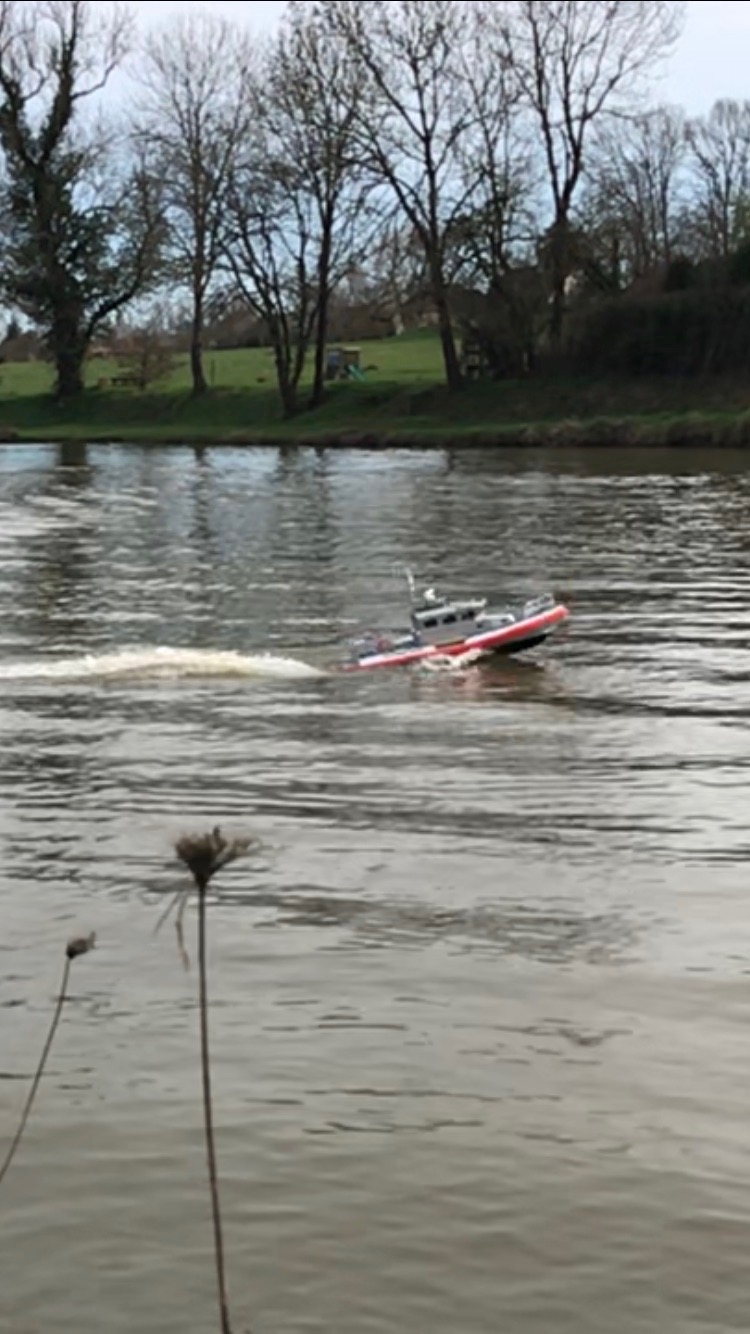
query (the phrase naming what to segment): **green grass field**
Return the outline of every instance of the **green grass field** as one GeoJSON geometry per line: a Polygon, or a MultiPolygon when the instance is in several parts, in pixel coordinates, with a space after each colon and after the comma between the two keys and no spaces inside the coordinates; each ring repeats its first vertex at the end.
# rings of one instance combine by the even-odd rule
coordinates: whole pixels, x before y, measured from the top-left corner
{"type": "Polygon", "coordinates": [[[712,381],[637,381],[610,383],[556,378],[470,385],[453,397],[442,387],[440,349],[434,334],[418,334],[361,344],[364,381],[332,385],[325,405],[288,423],[281,420],[271,352],[265,349],[207,352],[205,365],[212,391],[199,401],[190,397],[187,358],[181,358],[169,378],[145,392],[105,385],[121,368],[99,360],[88,364],[86,394],[77,402],[60,406],[52,400],[52,368],[42,363],[6,364],[0,367],[0,438],[25,440],[244,441],[343,443],[587,443],[597,440],[630,443],[679,443],[682,437],[715,443],[750,444],[750,390],[741,384],[712,381]]]}

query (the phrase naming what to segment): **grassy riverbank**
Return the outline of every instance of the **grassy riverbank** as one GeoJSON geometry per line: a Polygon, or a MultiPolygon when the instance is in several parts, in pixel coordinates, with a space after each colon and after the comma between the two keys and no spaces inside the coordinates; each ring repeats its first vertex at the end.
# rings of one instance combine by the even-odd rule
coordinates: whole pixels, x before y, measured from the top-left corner
{"type": "Polygon", "coordinates": [[[460,395],[450,396],[440,384],[440,354],[436,338],[426,334],[361,345],[364,380],[333,385],[326,403],[315,412],[304,412],[292,422],[281,421],[270,353],[264,349],[207,353],[206,367],[212,388],[203,400],[190,399],[187,361],[183,358],[166,381],[146,392],[112,387],[109,382],[119,369],[98,360],[88,370],[88,389],[79,402],[60,406],[51,400],[52,369],[39,363],[7,365],[0,367],[0,440],[39,441],[85,440],[96,441],[271,443],[383,446],[405,444],[471,445],[660,444],[750,445],[750,387],[735,382],[670,380],[618,382],[548,379],[468,385],[460,395]]]}

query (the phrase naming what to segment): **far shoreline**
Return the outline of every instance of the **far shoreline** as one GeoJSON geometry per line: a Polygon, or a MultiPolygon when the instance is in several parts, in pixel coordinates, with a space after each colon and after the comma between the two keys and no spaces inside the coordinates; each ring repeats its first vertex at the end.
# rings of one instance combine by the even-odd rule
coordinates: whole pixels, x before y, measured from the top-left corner
{"type": "Polygon", "coordinates": [[[4,362],[0,376],[0,443],[8,444],[121,446],[312,449],[334,451],[472,451],[661,448],[743,450],[750,446],[750,384],[741,376],[650,376],[602,378],[541,371],[518,379],[475,379],[452,393],[441,380],[441,349],[435,333],[422,331],[391,339],[364,341],[361,346],[362,379],[328,383],[322,403],[311,407],[309,375],[299,383],[299,414],[283,419],[269,348],[215,349],[205,354],[210,386],[203,394],[193,394],[188,359],[181,353],[168,376],[143,388],[119,384],[117,361],[97,359],[88,366],[85,391],[68,401],[55,400],[53,366],[41,361],[4,362]]]}
{"type": "Polygon", "coordinates": [[[309,431],[301,418],[296,430],[280,422],[276,429],[251,432],[203,430],[199,432],[149,429],[142,423],[130,430],[98,428],[87,433],[84,422],[68,423],[55,429],[14,431],[6,428],[0,432],[0,446],[70,445],[211,448],[262,448],[378,452],[409,450],[546,450],[586,448],[745,449],[750,447],[750,412],[721,417],[693,412],[660,418],[636,417],[566,419],[500,427],[474,426],[464,430],[455,425],[449,430],[420,425],[420,429],[358,429],[309,431]]]}

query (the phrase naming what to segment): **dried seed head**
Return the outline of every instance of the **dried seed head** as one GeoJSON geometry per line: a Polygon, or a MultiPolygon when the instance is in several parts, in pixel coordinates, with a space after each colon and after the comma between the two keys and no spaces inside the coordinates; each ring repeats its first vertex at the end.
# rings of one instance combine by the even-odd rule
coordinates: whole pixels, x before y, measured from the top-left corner
{"type": "Polygon", "coordinates": [[[251,838],[236,838],[228,840],[222,835],[217,825],[211,833],[200,835],[186,835],[179,839],[175,845],[176,854],[191,873],[200,892],[204,891],[217,871],[248,851],[255,841],[251,838]]]}
{"type": "Polygon", "coordinates": [[[73,937],[68,943],[66,947],[66,955],[69,961],[94,949],[97,934],[93,932],[86,936],[73,937]]]}

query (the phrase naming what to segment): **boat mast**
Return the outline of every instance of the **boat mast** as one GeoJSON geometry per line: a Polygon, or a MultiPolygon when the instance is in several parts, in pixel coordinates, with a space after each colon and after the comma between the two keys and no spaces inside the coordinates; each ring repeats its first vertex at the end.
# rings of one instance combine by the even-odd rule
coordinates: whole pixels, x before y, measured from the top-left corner
{"type": "Polygon", "coordinates": [[[404,570],[409,589],[411,603],[415,604],[417,600],[417,593],[415,581],[412,571],[408,566],[404,566],[404,570]]]}

